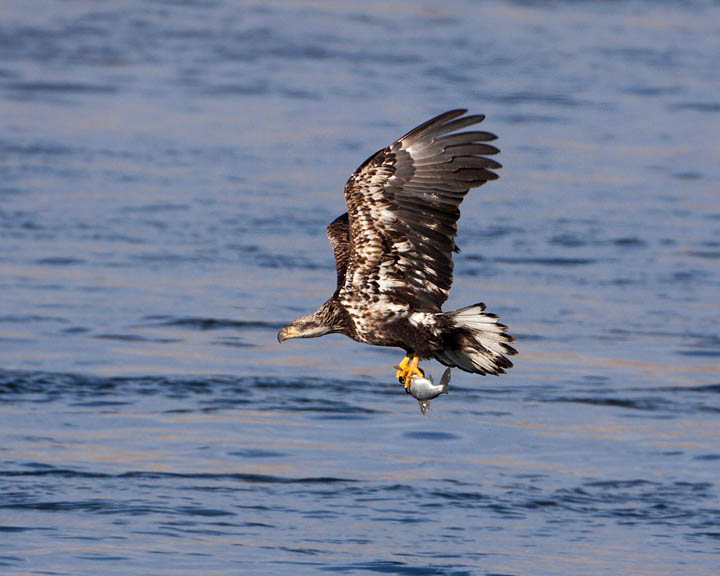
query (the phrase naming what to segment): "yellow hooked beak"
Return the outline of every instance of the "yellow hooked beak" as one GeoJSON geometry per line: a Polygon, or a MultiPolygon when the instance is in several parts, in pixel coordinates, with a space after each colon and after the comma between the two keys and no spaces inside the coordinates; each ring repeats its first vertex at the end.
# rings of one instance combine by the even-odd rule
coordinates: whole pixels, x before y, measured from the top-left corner
{"type": "Polygon", "coordinates": [[[291,326],[288,326],[279,331],[277,337],[279,344],[286,340],[296,337],[298,333],[297,329],[291,326]]]}

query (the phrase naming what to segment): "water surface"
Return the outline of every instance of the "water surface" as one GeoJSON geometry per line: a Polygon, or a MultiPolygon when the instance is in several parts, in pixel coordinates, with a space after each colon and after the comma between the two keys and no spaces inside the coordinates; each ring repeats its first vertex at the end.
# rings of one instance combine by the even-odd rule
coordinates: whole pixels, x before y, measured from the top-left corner
{"type": "Polygon", "coordinates": [[[720,549],[720,199],[720,67],[720,7],[711,1],[582,3],[566,2],[367,2],[361,7],[325,2],[4,2],[0,10],[0,562],[3,574],[305,574],[716,574],[720,549]],[[462,206],[455,282],[447,310],[482,301],[510,327],[520,352],[511,373],[498,379],[454,373],[451,393],[435,401],[427,418],[392,378],[402,352],[361,346],[339,336],[277,345],[276,330],[320,304],[334,290],[335,268],[323,228],[344,209],[343,182],[368,155],[434,114],[460,105],[488,116],[483,128],[499,134],[501,179],[471,192],[462,206]]]}

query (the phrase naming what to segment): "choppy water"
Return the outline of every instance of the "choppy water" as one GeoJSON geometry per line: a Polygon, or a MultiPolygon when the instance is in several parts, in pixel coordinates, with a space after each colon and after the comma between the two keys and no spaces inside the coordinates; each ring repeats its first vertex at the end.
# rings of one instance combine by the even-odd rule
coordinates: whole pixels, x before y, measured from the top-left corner
{"type": "Polygon", "coordinates": [[[2,574],[478,574],[717,574],[720,564],[720,143],[720,6],[715,2],[449,2],[365,2],[361,7],[329,2],[5,2],[0,5],[0,563],[2,574]],[[510,326],[520,353],[510,375],[497,379],[455,373],[451,393],[433,402],[428,418],[391,378],[401,352],[361,346],[339,336],[278,346],[274,334],[286,322],[313,309],[334,289],[334,267],[323,228],[343,209],[342,183],[364,158],[427,117],[460,105],[488,115],[485,128],[500,135],[502,178],[472,193],[463,205],[455,283],[448,310],[482,300],[510,326]]]}

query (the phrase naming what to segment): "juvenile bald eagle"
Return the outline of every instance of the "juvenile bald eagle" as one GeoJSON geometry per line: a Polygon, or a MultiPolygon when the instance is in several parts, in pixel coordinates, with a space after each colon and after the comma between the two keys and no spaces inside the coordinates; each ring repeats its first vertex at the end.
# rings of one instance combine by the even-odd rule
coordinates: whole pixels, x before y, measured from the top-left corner
{"type": "Polygon", "coordinates": [[[486,142],[497,139],[492,133],[477,131],[458,131],[483,121],[484,115],[465,115],[467,110],[459,109],[446,112],[420,125],[364,162],[347,181],[344,190],[348,211],[330,224],[326,231],[334,252],[337,270],[337,287],[332,297],[314,313],[296,320],[278,333],[278,340],[315,337],[340,332],[361,343],[402,348],[407,354],[398,367],[396,378],[408,387],[411,375],[423,373],[417,366],[420,359],[434,358],[444,365],[483,375],[503,373],[513,365],[507,357],[517,353],[508,343],[513,341],[495,314],[485,313],[484,303],[449,312],[440,311],[451,287],[459,206],[469,189],[499,178],[493,171],[502,165],[486,156],[497,154],[500,150],[486,142]]]}

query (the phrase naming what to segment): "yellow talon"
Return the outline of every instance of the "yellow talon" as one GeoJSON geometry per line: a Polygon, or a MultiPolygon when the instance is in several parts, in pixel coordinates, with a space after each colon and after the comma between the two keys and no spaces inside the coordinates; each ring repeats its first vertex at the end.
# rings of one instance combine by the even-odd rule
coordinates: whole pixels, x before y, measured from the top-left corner
{"type": "Polygon", "coordinates": [[[397,367],[398,369],[396,376],[399,382],[403,384],[406,389],[409,388],[412,376],[417,375],[424,377],[424,372],[418,367],[419,357],[413,357],[412,361],[410,361],[410,357],[406,356],[397,367]]]}
{"type": "Polygon", "coordinates": [[[424,377],[424,373],[418,368],[419,357],[414,357],[407,371],[404,381],[404,385],[406,389],[410,386],[411,379],[415,375],[419,375],[420,377],[424,377]]]}
{"type": "Polygon", "coordinates": [[[398,366],[396,366],[397,369],[396,378],[402,382],[401,377],[405,377],[407,367],[410,362],[410,356],[405,356],[398,366]]]}

